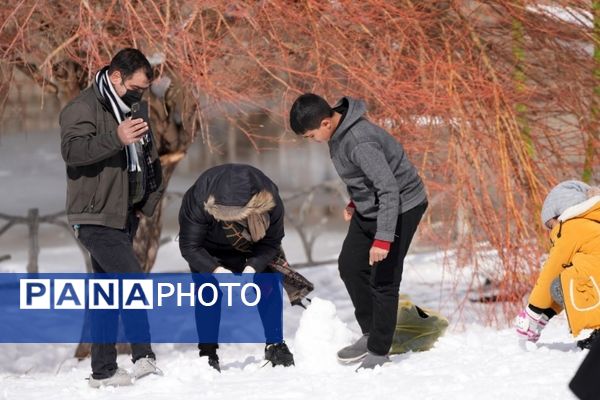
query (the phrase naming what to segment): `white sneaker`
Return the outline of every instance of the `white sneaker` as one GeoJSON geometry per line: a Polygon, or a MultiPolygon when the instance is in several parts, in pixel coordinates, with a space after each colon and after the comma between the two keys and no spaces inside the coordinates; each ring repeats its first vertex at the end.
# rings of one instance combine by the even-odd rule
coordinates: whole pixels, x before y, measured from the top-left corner
{"type": "Polygon", "coordinates": [[[125,370],[117,367],[115,374],[108,378],[100,379],[95,379],[90,374],[89,382],[89,386],[93,388],[99,388],[103,386],[128,386],[133,384],[133,380],[131,375],[125,370]]]}
{"type": "Polygon", "coordinates": [[[160,376],[164,375],[162,370],[157,367],[155,359],[147,357],[141,358],[136,361],[133,366],[132,371],[133,376],[136,380],[141,378],[150,374],[155,374],[160,376]]]}

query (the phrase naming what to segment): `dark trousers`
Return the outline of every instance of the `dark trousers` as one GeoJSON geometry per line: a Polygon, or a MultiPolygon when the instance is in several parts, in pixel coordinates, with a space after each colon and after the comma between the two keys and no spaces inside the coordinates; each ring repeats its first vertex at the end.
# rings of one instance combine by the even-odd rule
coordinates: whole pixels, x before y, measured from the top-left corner
{"type": "Polygon", "coordinates": [[[364,218],[355,212],[350,222],[350,226],[341,251],[338,262],[340,275],[348,291],[355,310],[355,316],[363,334],[369,334],[367,347],[373,354],[384,355],[388,353],[391,346],[396,324],[399,295],[399,288],[402,276],[404,259],[421,218],[427,207],[426,202],[402,214],[398,218],[394,241],[386,258],[373,266],[369,266],[369,252],[373,242],[377,227],[377,220],[364,218]]]}
{"type": "MultiPolygon", "coordinates": [[[[92,266],[95,273],[144,273],[134,253],[132,244],[138,224],[138,218],[131,212],[128,217],[126,226],[123,230],[97,225],[80,225],[78,239],[89,252],[91,256],[92,266]]],[[[118,310],[93,310],[92,323],[92,338],[101,338],[102,343],[92,343],[91,352],[91,360],[93,376],[96,380],[111,377],[117,369],[117,354],[115,343],[107,339],[113,338],[116,342],[119,316],[118,310]]],[[[147,315],[145,310],[129,310],[121,314],[126,337],[144,337],[143,343],[131,343],[132,355],[132,362],[145,357],[155,358],[150,345],[150,336],[147,315]]]]}
{"type": "MultiPolygon", "coordinates": [[[[281,341],[279,338],[283,337],[282,332],[282,319],[273,319],[273,314],[268,307],[274,307],[277,302],[282,303],[282,298],[281,291],[263,287],[258,283],[264,296],[269,296],[268,301],[264,300],[258,303],[258,309],[262,323],[266,339],[266,344],[277,343],[281,341]]],[[[196,327],[199,336],[203,336],[209,330],[211,331],[210,336],[214,337],[218,337],[221,307],[220,308],[220,298],[217,303],[212,307],[199,307],[197,301],[195,309],[196,327]]],[[[235,273],[241,273],[246,265],[246,255],[241,252],[232,250],[227,257],[212,255],[219,259],[219,264],[229,269],[235,273]]],[[[218,343],[199,343],[200,356],[209,355],[214,354],[218,348],[218,343]]],[[[211,277],[207,278],[200,278],[204,281],[196,281],[196,285],[206,282],[210,282],[218,286],[217,280],[211,277]]]]}
{"type": "Polygon", "coordinates": [[[588,354],[583,361],[569,384],[569,387],[578,398],[582,400],[595,400],[600,399],[600,383],[598,380],[598,371],[600,371],[600,340],[596,339],[593,344],[588,354]]]}

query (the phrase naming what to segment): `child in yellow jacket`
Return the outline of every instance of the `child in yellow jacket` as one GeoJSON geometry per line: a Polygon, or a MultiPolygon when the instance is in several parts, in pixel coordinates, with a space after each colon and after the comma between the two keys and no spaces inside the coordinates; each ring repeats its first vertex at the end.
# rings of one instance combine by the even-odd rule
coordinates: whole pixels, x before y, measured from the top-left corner
{"type": "MultiPolygon", "coordinates": [[[[516,330],[521,339],[536,342],[549,319],[564,309],[566,313],[571,333],[576,337],[582,329],[591,328],[595,329],[600,328],[600,198],[598,188],[593,188],[582,182],[573,180],[562,182],[551,190],[544,202],[541,213],[542,224],[550,230],[551,249],[529,298],[528,306],[518,314],[516,321],[516,330]]],[[[587,348],[591,345],[592,339],[577,342],[580,347],[587,348]]],[[[595,330],[593,336],[599,335],[595,330]]]]}

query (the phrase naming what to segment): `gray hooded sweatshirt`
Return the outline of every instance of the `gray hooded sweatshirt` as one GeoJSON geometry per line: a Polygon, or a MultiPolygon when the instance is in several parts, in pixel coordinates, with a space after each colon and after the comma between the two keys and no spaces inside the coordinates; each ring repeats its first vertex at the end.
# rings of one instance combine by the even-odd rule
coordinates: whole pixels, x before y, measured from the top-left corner
{"type": "Polygon", "coordinates": [[[345,111],[344,116],[328,143],[332,161],[337,172],[345,184],[358,213],[365,218],[377,219],[377,230],[375,239],[393,242],[395,237],[396,225],[399,214],[404,213],[425,202],[427,197],[423,183],[416,169],[408,159],[400,143],[382,128],[370,122],[362,116],[366,113],[365,102],[344,96],[333,108],[338,112],[345,111]]]}

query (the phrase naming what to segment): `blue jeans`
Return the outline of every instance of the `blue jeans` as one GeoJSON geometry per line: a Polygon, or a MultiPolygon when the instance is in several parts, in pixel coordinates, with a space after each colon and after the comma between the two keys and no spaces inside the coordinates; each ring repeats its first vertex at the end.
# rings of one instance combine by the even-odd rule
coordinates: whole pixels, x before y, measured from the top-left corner
{"type": "MultiPolygon", "coordinates": [[[[124,229],[118,229],[97,225],[80,225],[78,239],[90,253],[94,273],[144,273],[134,253],[132,244],[138,224],[138,217],[130,212],[124,229]]],[[[117,339],[117,331],[119,324],[119,310],[96,310],[91,320],[92,337],[101,339],[91,345],[91,354],[92,376],[96,379],[105,379],[115,374],[117,367],[117,351],[115,345],[110,338],[117,339]]],[[[130,332],[135,332],[135,336],[139,337],[141,331],[144,338],[143,343],[131,343],[132,355],[132,362],[145,357],[156,358],[150,346],[150,333],[146,310],[137,310],[133,312],[122,313],[123,326],[127,337],[130,332]]]]}

